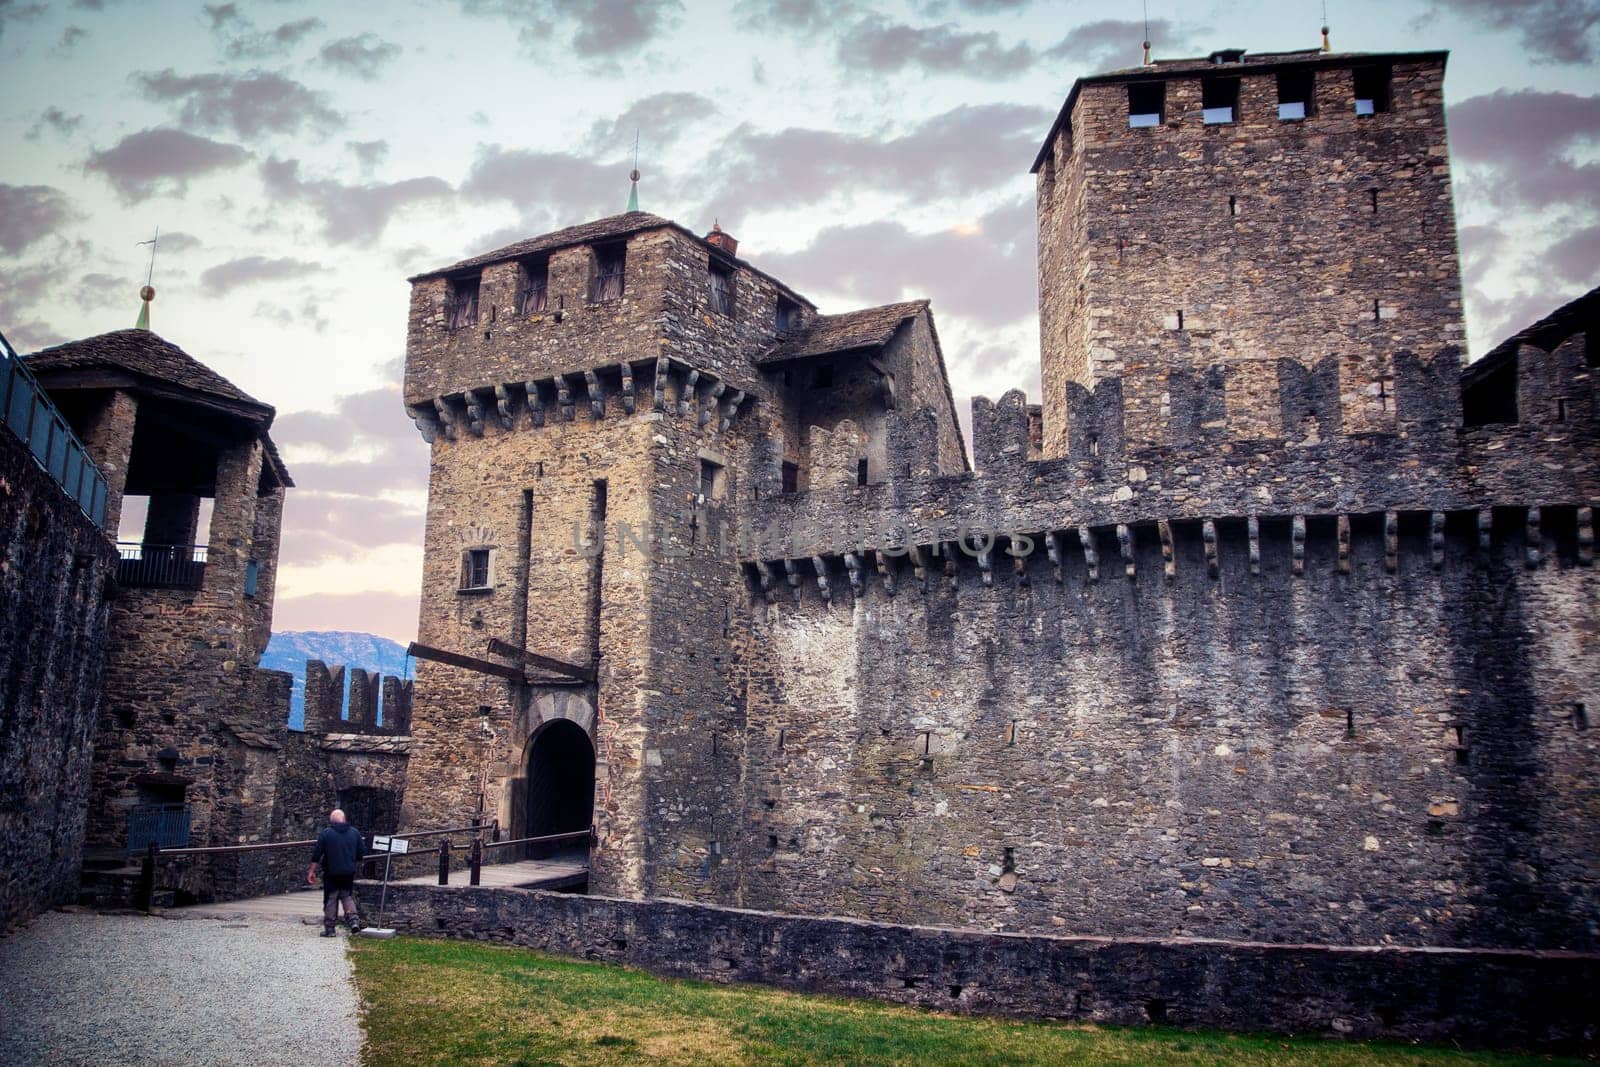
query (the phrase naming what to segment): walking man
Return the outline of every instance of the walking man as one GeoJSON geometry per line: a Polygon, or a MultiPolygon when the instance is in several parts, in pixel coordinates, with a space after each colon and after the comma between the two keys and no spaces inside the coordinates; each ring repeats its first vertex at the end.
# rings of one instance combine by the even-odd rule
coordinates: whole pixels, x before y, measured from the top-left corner
{"type": "Polygon", "coordinates": [[[354,934],[360,927],[353,892],[353,885],[363,847],[360,831],[347,822],[345,814],[340,808],[329,813],[329,825],[320,832],[316,841],[307,876],[308,884],[316,885],[318,862],[323,865],[324,901],[324,924],[323,937],[334,937],[341,901],[350,931],[354,934]]]}

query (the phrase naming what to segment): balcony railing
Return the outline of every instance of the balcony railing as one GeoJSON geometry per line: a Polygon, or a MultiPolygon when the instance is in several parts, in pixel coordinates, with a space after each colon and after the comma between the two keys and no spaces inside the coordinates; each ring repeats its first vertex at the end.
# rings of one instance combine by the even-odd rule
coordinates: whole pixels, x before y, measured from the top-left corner
{"type": "Polygon", "coordinates": [[[36,461],[78,505],[97,527],[104,527],[107,489],[104,478],[67,422],[9,343],[0,335],[0,424],[6,425],[30,450],[36,461]]]}
{"type": "Polygon", "coordinates": [[[152,545],[119,541],[118,582],[125,587],[196,589],[202,585],[207,557],[208,545],[152,545]]]}

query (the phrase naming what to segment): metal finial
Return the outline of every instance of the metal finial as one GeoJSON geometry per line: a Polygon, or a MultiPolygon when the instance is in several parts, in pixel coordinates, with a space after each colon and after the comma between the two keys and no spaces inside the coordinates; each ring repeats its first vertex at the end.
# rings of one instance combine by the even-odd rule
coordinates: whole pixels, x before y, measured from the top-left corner
{"type": "Polygon", "coordinates": [[[1322,1],[1322,24],[1321,29],[1322,43],[1321,50],[1326,53],[1331,51],[1329,22],[1327,12],[1327,5],[1326,0],[1322,1]]]}
{"type": "Polygon", "coordinates": [[[153,269],[159,236],[159,225],[150,241],[137,242],[139,246],[149,245],[151,249],[150,258],[147,271],[147,284],[141,288],[139,293],[142,303],[135,328],[149,330],[150,305],[156,295],[152,284],[153,280],[153,269]]]}
{"type": "Polygon", "coordinates": [[[1143,65],[1151,65],[1151,47],[1148,11],[1148,0],[1144,0],[1143,5],[1143,65]]]}
{"type": "Polygon", "coordinates": [[[638,183],[640,176],[638,168],[639,142],[639,132],[636,127],[634,151],[634,164],[630,174],[631,187],[627,210],[631,212],[639,211],[638,194],[638,183]]]}

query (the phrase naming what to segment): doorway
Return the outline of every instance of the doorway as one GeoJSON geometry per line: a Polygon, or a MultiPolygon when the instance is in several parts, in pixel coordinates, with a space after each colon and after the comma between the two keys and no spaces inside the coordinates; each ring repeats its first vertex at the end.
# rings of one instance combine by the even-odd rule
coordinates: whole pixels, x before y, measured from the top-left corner
{"type": "MultiPolygon", "coordinates": [[[[565,719],[553,719],[536,730],[530,743],[526,779],[523,828],[518,836],[534,837],[588,830],[593,822],[596,753],[586,730],[575,722],[565,719]]],[[[586,862],[589,844],[581,839],[569,842],[533,844],[526,847],[526,858],[570,857],[579,862],[586,862]]]]}

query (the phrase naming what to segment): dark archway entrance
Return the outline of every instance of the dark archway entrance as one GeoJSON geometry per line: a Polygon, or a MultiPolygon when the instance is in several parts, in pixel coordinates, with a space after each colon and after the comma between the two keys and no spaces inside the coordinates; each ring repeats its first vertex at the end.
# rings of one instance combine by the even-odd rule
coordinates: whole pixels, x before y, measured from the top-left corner
{"type": "MultiPolygon", "coordinates": [[[[541,836],[587,830],[592,825],[596,759],[594,749],[586,730],[570,720],[556,719],[541,726],[534,734],[529,749],[524,807],[525,821],[521,836],[541,836]]],[[[542,858],[575,852],[587,856],[588,844],[581,840],[568,843],[529,845],[528,858],[542,858]]]]}

